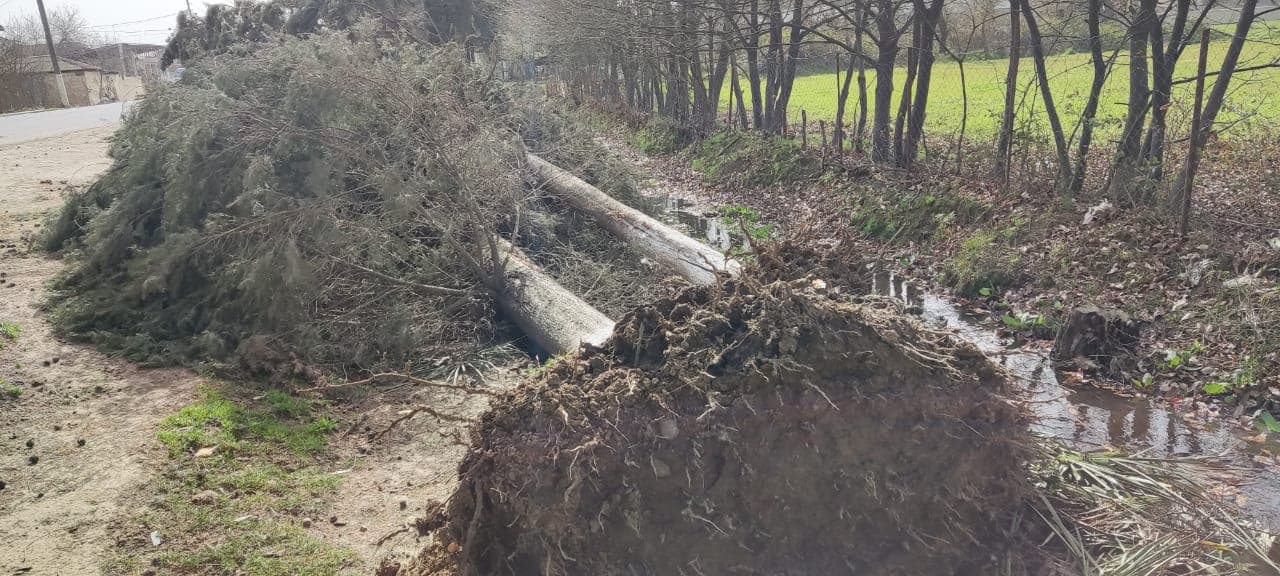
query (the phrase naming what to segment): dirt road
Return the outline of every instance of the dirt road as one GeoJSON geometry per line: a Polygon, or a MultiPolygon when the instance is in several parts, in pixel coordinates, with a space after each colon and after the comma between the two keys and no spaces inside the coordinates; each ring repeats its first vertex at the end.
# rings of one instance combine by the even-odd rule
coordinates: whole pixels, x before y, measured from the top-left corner
{"type": "Polygon", "coordinates": [[[0,336],[0,381],[0,429],[0,574],[95,574],[116,539],[139,536],[110,532],[113,521],[123,516],[134,495],[164,454],[155,447],[154,427],[161,417],[190,401],[199,377],[186,370],[139,370],[126,363],[107,358],[91,348],[59,341],[39,306],[46,285],[62,264],[32,249],[30,242],[38,233],[44,213],[60,205],[63,187],[88,183],[109,166],[106,139],[116,127],[101,127],[0,147],[0,283],[0,321],[19,327],[16,339],[0,336]]]}

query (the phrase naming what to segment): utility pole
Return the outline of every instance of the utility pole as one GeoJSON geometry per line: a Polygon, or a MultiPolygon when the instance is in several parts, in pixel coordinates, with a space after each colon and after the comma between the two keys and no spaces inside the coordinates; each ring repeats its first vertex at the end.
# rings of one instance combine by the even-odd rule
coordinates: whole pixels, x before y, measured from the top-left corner
{"type": "Polygon", "coordinates": [[[36,0],[41,20],[54,75],[55,75],[62,105],[65,108],[70,107],[69,101],[64,80],[60,69],[60,65],[55,50],[46,13],[43,2],[43,0],[36,0]]]}
{"type": "Polygon", "coordinates": [[[120,63],[121,78],[127,77],[128,75],[126,63],[125,56],[122,43],[118,43],[118,51],[120,63]]]}

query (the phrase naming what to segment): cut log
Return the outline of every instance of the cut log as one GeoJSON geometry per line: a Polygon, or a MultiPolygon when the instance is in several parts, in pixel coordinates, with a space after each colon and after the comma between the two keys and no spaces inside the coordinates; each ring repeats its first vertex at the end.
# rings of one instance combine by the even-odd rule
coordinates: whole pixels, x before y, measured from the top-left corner
{"type": "Polygon", "coordinates": [[[552,194],[563,199],[573,207],[594,219],[597,223],[642,254],[668,267],[681,276],[696,284],[707,285],[715,283],[721,273],[737,276],[741,269],[740,264],[726,257],[718,251],[618,201],[585,181],[529,152],[527,159],[534,172],[552,194]]]}
{"type": "Polygon", "coordinates": [[[557,355],[574,352],[584,343],[599,346],[611,335],[615,322],[548,276],[519,250],[504,240],[497,239],[502,259],[502,274],[490,286],[500,307],[538,347],[551,354],[557,355]]]}

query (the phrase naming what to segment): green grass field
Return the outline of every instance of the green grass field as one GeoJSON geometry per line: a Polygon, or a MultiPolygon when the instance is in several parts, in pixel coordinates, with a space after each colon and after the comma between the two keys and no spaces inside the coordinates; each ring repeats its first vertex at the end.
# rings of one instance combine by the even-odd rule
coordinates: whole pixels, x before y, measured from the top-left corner
{"type": "MultiPolygon", "coordinates": [[[[1280,67],[1238,74],[1234,79],[1225,107],[1218,117],[1220,127],[1233,122],[1224,137],[1237,138],[1280,127],[1280,67]]],[[[987,142],[994,139],[1002,112],[1007,61],[1002,59],[967,61],[965,73],[969,104],[966,139],[987,142]]],[[[1055,101],[1069,136],[1076,131],[1087,97],[1093,74],[1088,53],[1072,53],[1052,56],[1047,61],[1055,101]]],[[[955,61],[940,58],[935,64],[926,121],[927,132],[936,137],[954,135],[961,126],[963,100],[960,67],[955,61]]],[[[817,135],[817,121],[834,122],[837,90],[835,72],[810,74],[797,78],[790,104],[791,124],[799,124],[801,109],[808,113],[811,134],[817,135]]],[[[1095,126],[1099,138],[1114,139],[1123,123],[1128,89],[1128,57],[1123,51],[1118,55],[1103,93],[1095,126]]],[[[1019,130],[1047,137],[1047,125],[1035,81],[1033,61],[1025,59],[1020,63],[1019,82],[1023,89],[1019,130]]],[[[1280,60],[1280,22],[1257,23],[1241,56],[1240,67],[1253,66],[1280,60]]],[[[1190,121],[1194,82],[1175,86],[1169,113],[1170,128],[1175,139],[1185,134],[1190,121]]],[[[1183,53],[1174,80],[1195,75],[1198,46],[1190,46],[1183,53]]],[[[1218,70],[1228,44],[1226,40],[1212,41],[1207,70],[1218,70]]],[[[868,95],[874,90],[874,75],[868,71],[868,95]]],[[[895,86],[894,103],[895,113],[900,96],[901,85],[895,86]]],[[[854,123],[856,110],[846,114],[846,124],[854,123]]],[[[899,84],[905,80],[905,71],[900,69],[895,79],[899,84]]],[[[856,87],[850,97],[850,108],[856,108],[856,87]]],[[[1215,75],[1206,83],[1206,92],[1211,90],[1215,75]]]]}

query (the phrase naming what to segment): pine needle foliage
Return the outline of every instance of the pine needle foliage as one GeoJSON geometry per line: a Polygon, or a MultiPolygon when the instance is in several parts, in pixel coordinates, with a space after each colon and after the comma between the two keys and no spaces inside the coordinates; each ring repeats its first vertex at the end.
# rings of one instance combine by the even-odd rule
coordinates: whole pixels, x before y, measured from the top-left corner
{"type": "Polygon", "coordinates": [[[400,368],[414,359],[438,357],[491,342],[495,330],[483,280],[492,231],[517,226],[526,195],[521,184],[519,127],[506,96],[455,47],[425,48],[355,28],[345,33],[279,41],[202,59],[177,84],[157,87],[136,107],[112,143],[113,167],[91,189],[71,199],[49,227],[45,247],[66,252],[72,264],[56,284],[51,303],[57,325],[65,332],[142,362],[166,363],[190,359],[226,357],[252,338],[309,363],[344,369],[400,368]]]}

